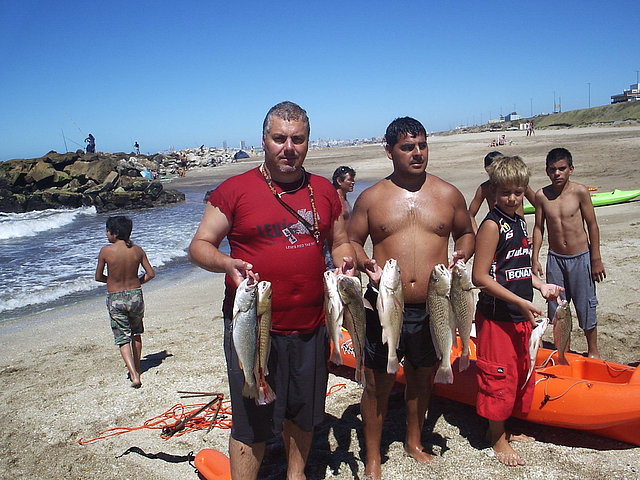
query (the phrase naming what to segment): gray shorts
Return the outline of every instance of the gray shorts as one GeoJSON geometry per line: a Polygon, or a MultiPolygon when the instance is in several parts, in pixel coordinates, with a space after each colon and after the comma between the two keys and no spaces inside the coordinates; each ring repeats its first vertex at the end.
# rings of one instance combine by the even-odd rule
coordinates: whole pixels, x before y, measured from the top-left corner
{"type": "MultiPolygon", "coordinates": [[[[565,287],[565,292],[561,294],[561,298],[573,303],[580,328],[587,331],[597,327],[596,308],[598,304],[595,283],[592,278],[589,250],[575,255],[560,255],[549,250],[547,258],[546,277],[546,282],[565,287]]],[[[557,302],[548,302],[548,316],[552,319],[557,308],[557,302]]]]}

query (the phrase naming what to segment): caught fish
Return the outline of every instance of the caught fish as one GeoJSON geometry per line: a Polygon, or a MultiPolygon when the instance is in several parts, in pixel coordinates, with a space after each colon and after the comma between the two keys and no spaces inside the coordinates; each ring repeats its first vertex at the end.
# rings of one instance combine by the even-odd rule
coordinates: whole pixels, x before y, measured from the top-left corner
{"type": "Polygon", "coordinates": [[[270,352],[271,342],[270,332],[271,326],[271,307],[272,287],[270,282],[266,281],[260,281],[257,285],[257,345],[254,370],[254,375],[257,385],[257,396],[256,403],[259,405],[265,405],[273,402],[277,397],[266,380],[268,373],[268,361],[270,352]]]}
{"type": "Polygon", "coordinates": [[[365,308],[363,300],[361,283],[358,277],[344,275],[340,274],[338,277],[338,290],[343,306],[343,322],[344,326],[350,334],[356,360],[356,365],[355,378],[358,383],[364,384],[363,360],[364,354],[366,317],[365,316],[365,308]]]}
{"type": "Polygon", "coordinates": [[[569,364],[565,356],[570,342],[572,327],[572,317],[569,302],[565,300],[560,300],[552,321],[553,325],[553,341],[555,346],[558,351],[558,364],[567,365],[569,364]]]}
{"type": "Polygon", "coordinates": [[[325,310],[325,320],[329,339],[333,346],[330,361],[336,365],[342,365],[342,360],[340,354],[340,347],[342,338],[343,314],[343,306],[338,289],[338,276],[334,270],[328,270],[324,272],[325,310]]]}
{"type": "Polygon", "coordinates": [[[435,349],[438,357],[441,360],[433,382],[449,384],[453,383],[453,373],[450,360],[450,354],[453,342],[453,338],[455,334],[450,319],[450,308],[449,295],[451,284],[451,274],[447,267],[443,264],[439,264],[434,267],[430,277],[427,295],[427,302],[430,318],[430,328],[435,349]]]}
{"type": "Polygon", "coordinates": [[[538,349],[542,343],[542,338],[549,324],[549,318],[543,318],[537,321],[537,326],[532,330],[529,341],[529,353],[530,365],[526,379],[521,387],[522,390],[526,385],[535,367],[538,349]]]}
{"type": "Polygon", "coordinates": [[[470,274],[464,261],[457,261],[454,266],[451,275],[450,299],[453,315],[453,323],[457,329],[462,344],[462,348],[459,366],[459,371],[461,372],[467,369],[470,363],[469,359],[470,351],[470,335],[475,311],[475,307],[473,291],[474,286],[471,281],[470,274]]]}
{"type": "Polygon", "coordinates": [[[243,371],[245,379],[242,395],[249,398],[257,399],[258,394],[254,371],[256,358],[257,342],[257,303],[256,286],[257,284],[253,278],[247,277],[241,283],[238,287],[236,292],[233,309],[232,333],[233,343],[239,361],[240,367],[243,371]]]}
{"type": "Polygon", "coordinates": [[[382,329],[382,342],[387,344],[388,348],[388,352],[387,373],[396,373],[399,366],[399,360],[397,356],[397,349],[399,345],[401,331],[403,320],[404,300],[400,270],[396,260],[392,258],[385,263],[379,284],[379,292],[376,305],[382,329]]]}

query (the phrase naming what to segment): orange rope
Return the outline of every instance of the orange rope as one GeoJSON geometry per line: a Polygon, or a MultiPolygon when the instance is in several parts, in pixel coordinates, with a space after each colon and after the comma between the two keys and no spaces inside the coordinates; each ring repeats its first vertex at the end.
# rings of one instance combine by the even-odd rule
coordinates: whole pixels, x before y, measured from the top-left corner
{"type": "MultiPolygon", "coordinates": [[[[166,411],[157,416],[147,420],[141,426],[135,427],[116,427],[105,430],[99,433],[97,437],[90,439],[85,439],[81,438],[77,440],[77,444],[84,445],[102,439],[142,429],[162,430],[166,427],[172,427],[184,419],[192,415],[207,404],[193,404],[189,405],[177,404],[166,411]]],[[[212,428],[227,429],[231,427],[231,413],[230,401],[219,401],[204,410],[186,421],[183,429],[171,435],[160,434],[161,438],[167,439],[173,436],[180,436],[195,430],[208,429],[212,428]]]]}
{"type": "MultiPolygon", "coordinates": [[[[95,438],[87,439],[81,438],[77,440],[77,444],[84,445],[99,440],[142,429],[162,430],[166,427],[173,427],[179,422],[193,414],[207,404],[193,404],[187,405],[177,404],[159,415],[145,421],[140,427],[115,427],[99,432],[95,438]]],[[[186,421],[184,428],[172,435],[160,434],[161,438],[166,439],[183,435],[192,431],[197,430],[216,428],[221,429],[230,429],[232,424],[232,413],[230,400],[217,402],[186,421]]],[[[328,396],[346,387],[346,383],[331,385],[326,395],[328,396]]]]}

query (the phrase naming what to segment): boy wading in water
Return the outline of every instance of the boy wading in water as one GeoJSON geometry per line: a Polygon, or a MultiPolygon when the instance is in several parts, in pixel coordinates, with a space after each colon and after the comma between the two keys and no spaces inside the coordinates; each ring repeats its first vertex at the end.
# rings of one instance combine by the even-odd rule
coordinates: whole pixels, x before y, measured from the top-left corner
{"type": "Polygon", "coordinates": [[[516,213],[522,203],[529,181],[529,169],[519,157],[501,157],[494,160],[489,173],[491,182],[495,190],[495,205],[481,224],[476,237],[476,249],[472,277],[473,282],[480,290],[475,319],[477,331],[477,369],[478,393],[476,406],[478,415],[488,419],[489,425],[488,435],[495,457],[502,463],[508,466],[525,465],[524,459],[509,445],[513,441],[535,441],[530,437],[512,434],[505,429],[505,422],[514,412],[527,413],[530,409],[535,383],[535,374],[527,380],[529,365],[529,341],[532,330],[536,325],[535,317],[542,312],[532,303],[534,287],[549,301],[555,300],[563,289],[557,285],[544,283],[532,272],[531,259],[531,249],[524,219],[516,213]]]}
{"type": "MultiPolygon", "coordinates": [[[[600,252],[600,235],[595,213],[588,188],[581,184],[569,180],[574,168],[571,153],[563,148],[555,148],[549,152],[546,158],[546,172],[552,183],[536,192],[536,205],[532,260],[535,275],[543,275],[543,269],[539,262],[539,253],[543,242],[545,223],[548,231],[547,281],[562,285],[566,290],[566,301],[573,301],[580,327],[584,332],[587,342],[588,356],[592,358],[600,358],[597,342],[597,325],[596,308],[598,304],[595,283],[603,280],[606,276],[600,252]]],[[[558,305],[554,302],[549,302],[548,318],[553,318],[558,305]]]]}
{"type": "Polygon", "coordinates": [[[111,216],[106,221],[106,236],[111,245],[104,246],[100,251],[94,280],[107,284],[107,307],[115,340],[129,373],[133,388],[138,388],[142,385],[140,379],[141,371],[140,364],[142,345],[141,335],[144,331],[143,319],[144,313],[144,303],[141,285],[154,278],[155,274],[143,249],[131,242],[132,220],[124,216],[111,216]],[[139,265],[143,267],[145,273],[138,276],[139,265]],[[103,274],[106,265],[108,275],[103,274]]]}

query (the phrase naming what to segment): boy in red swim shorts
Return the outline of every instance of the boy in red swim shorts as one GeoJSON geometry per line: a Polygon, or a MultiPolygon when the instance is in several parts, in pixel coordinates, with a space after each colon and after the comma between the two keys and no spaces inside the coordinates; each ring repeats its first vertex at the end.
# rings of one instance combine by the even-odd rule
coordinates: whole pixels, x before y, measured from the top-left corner
{"type": "Polygon", "coordinates": [[[490,181],[495,190],[496,202],[481,224],[476,237],[476,249],[472,275],[474,284],[481,289],[476,311],[478,387],[477,413],[489,421],[489,435],[494,454],[501,463],[510,466],[525,465],[524,461],[510,445],[511,441],[534,441],[529,437],[513,435],[505,430],[505,422],[514,411],[524,413],[529,412],[534,386],[534,376],[525,383],[529,366],[529,340],[532,328],[536,326],[535,317],[542,313],[532,302],[534,288],[538,289],[546,300],[555,300],[563,289],[556,285],[543,283],[537,276],[532,275],[531,258],[531,244],[528,237],[524,219],[517,213],[527,190],[530,173],[528,168],[520,157],[499,157],[494,160],[489,171],[490,181]]]}

